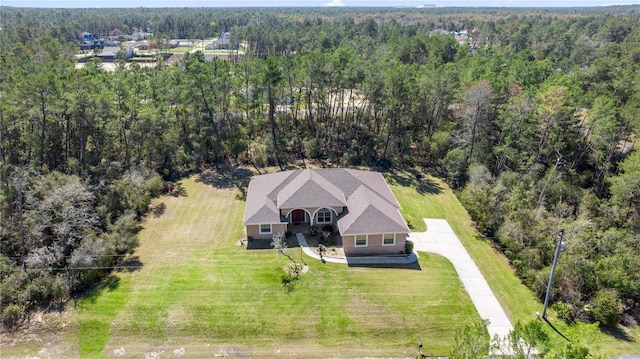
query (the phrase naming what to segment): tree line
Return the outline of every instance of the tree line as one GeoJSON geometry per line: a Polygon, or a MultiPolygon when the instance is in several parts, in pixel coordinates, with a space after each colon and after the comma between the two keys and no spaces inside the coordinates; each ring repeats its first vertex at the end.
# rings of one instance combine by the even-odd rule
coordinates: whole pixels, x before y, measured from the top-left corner
{"type": "Polygon", "coordinates": [[[3,318],[13,319],[38,303],[65,299],[106,275],[109,271],[80,268],[115,268],[135,247],[135,221],[145,212],[149,199],[162,190],[162,181],[210,165],[247,165],[258,170],[274,164],[283,168],[312,159],[330,166],[371,165],[386,169],[418,167],[447,179],[485,236],[507,255],[521,279],[542,299],[557,234],[563,228],[568,243],[560,261],[553,298],[556,311],[566,320],[583,319],[611,326],[640,320],[640,226],[640,157],[634,149],[639,128],[638,74],[640,30],[637,6],[594,9],[440,9],[431,12],[423,9],[182,9],[54,10],[3,8],[0,62],[0,220],[3,318]],[[80,31],[104,32],[128,28],[152,28],[158,37],[201,37],[228,30],[247,51],[241,62],[233,63],[191,52],[171,65],[159,62],[153,68],[119,62],[111,73],[95,59],[76,69],[73,42],[80,31]],[[461,45],[449,31],[469,30],[468,42],[461,45]],[[71,18],[66,28],[59,22],[63,16],[71,18]]]}

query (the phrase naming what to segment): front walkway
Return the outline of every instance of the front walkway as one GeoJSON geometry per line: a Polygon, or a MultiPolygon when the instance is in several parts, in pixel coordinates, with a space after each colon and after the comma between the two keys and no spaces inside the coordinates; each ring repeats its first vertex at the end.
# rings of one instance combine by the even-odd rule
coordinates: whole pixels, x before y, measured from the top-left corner
{"type": "Polygon", "coordinates": [[[415,244],[414,250],[435,253],[443,256],[451,261],[481,318],[490,320],[487,328],[492,340],[496,334],[501,338],[505,338],[513,329],[512,325],[488,284],[462,244],[451,228],[446,220],[424,218],[427,228],[426,232],[418,233],[412,232],[409,237],[415,244]]]}

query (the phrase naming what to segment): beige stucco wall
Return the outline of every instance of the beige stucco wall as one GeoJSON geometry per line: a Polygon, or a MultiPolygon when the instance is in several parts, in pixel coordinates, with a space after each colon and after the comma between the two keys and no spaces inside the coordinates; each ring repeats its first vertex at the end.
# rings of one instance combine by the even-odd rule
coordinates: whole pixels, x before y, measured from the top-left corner
{"type": "Polygon", "coordinates": [[[260,234],[259,227],[261,226],[257,225],[246,225],[247,237],[251,237],[255,239],[272,239],[274,234],[281,233],[285,234],[286,230],[286,224],[272,224],[272,234],[260,234]]]}
{"type": "Polygon", "coordinates": [[[355,236],[343,236],[343,248],[346,255],[355,255],[394,254],[398,254],[402,251],[404,251],[406,239],[406,233],[396,233],[396,244],[393,246],[382,246],[382,234],[370,234],[368,237],[368,247],[355,247],[355,236]]]}

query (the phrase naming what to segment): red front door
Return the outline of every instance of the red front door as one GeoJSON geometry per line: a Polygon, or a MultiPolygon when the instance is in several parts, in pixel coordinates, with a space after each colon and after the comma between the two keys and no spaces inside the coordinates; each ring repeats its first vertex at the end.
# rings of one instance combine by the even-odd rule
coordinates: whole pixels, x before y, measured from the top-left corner
{"type": "Polygon", "coordinates": [[[299,209],[292,211],[292,223],[297,224],[306,222],[305,221],[305,211],[300,209],[299,209]]]}

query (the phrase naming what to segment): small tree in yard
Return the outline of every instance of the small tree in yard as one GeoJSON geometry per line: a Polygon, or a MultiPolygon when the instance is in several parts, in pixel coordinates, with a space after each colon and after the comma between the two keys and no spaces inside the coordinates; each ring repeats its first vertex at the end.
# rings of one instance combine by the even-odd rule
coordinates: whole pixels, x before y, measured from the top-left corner
{"type": "Polygon", "coordinates": [[[272,239],[271,246],[275,249],[281,254],[289,259],[290,263],[286,271],[286,273],[282,278],[282,284],[288,292],[293,289],[298,279],[303,266],[296,262],[287,251],[287,246],[285,237],[283,233],[276,233],[272,239]]]}
{"type": "Polygon", "coordinates": [[[455,344],[451,349],[450,354],[450,358],[472,359],[479,358],[483,358],[489,354],[490,344],[489,336],[486,327],[490,323],[486,320],[481,322],[477,322],[471,325],[467,325],[461,330],[456,333],[455,338],[455,344]]]}
{"type": "Polygon", "coordinates": [[[550,340],[549,336],[543,327],[542,321],[538,320],[534,320],[524,324],[520,322],[516,323],[513,330],[505,337],[500,340],[494,340],[495,344],[494,350],[501,352],[509,352],[511,358],[521,358],[525,359],[538,357],[543,359],[549,350],[550,340]]]}

